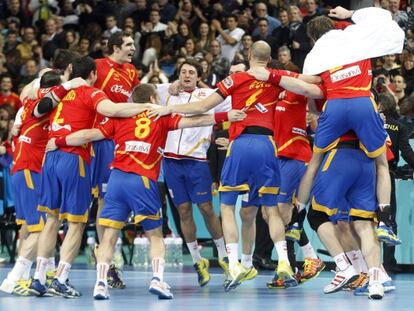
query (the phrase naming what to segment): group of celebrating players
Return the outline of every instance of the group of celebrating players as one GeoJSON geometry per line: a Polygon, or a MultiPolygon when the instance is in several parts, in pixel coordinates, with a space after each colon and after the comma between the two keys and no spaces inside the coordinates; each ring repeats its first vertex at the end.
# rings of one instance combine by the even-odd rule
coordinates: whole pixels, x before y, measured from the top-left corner
{"type": "Polygon", "coordinates": [[[338,19],[352,19],[352,25],[338,29],[329,17],[318,17],[308,23],[308,32],[315,45],[305,61],[304,74],[293,73],[282,68],[268,69],[271,48],[264,40],[254,43],[249,54],[249,71],[237,70],[217,84],[217,90],[196,88],[201,74],[200,64],[190,58],[179,67],[179,80],[171,84],[152,85],[140,83],[131,60],[135,50],[133,37],[121,32],[113,34],[108,42],[110,56],[103,59],[80,58],[68,51],[61,51],[54,61],[54,67],[65,71],[46,70],[41,77],[25,87],[20,95],[24,103],[16,118],[13,180],[16,196],[16,217],[27,231],[15,265],[0,287],[3,292],[41,296],[55,295],[73,298],[81,295],[68,281],[71,265],[78,253],[92,197],[91,188],[100,194],[97,227],[99,246],[96,250],[97,277],[93,295],[95,299],[109,299],[108,287],[125,287],[121,279],[115,282],[109,278],[115,245],[120,232],[132,211],[135,223],[141,224],[149,240],[153,274],[148,291],[162,299],[173,299],[171,287],[164,281],[165,251],[163,239],[161,205],[157,182],[162,162],[168,190],[179,212],[185,240],[190,251],[201,287],[209,282],[209,261],[200,255],[192,215],[192,203],[198,205],[218,250],[219,262],[225,273],[224,290],[229,292],[258,274],[252,263],[256,212],[261,207],[279,259],[275,277],[266,285],[270,288],[289,288],[317,276],[326,267],[315,253],[303,230],[307,202],[311,201],[307,219],[335,261],[337,267],[335,278],[323,289],[327,295],[347,287],[377,300],[395,287],[381,265],[380,240],[395,245],[400,240],[392,233],[389,216],[390,184],[386,154],[386,133],[371,94],[371,58],[402,51],[404,35],[387,10],[368,8],[352,12],[337,6],[329,15],[338,19]],[[211,179],[206,156],[214,124],[230,121],[229,142],[220,182],[221,224],[211,205],[211,179]],[[319,118],[312,154],[306,130],[306,108],[316,101],[326,100],[319,118]],[[293,260],[286,239],[298,241],[304,253],[305,267],[303,275],[292,269],[293,260]],[[68,228],[60,250],[60,262],[55,270],[54,252],[58,230],[63,220],[67,220],[68,228]],[[242,201],[242,259],[238,255],[239,231],[235,218],[235,205],[240,194],[244,194],[242,201]],[[30,278],[31,261],[37,256],[35,274],[30,278]]]}

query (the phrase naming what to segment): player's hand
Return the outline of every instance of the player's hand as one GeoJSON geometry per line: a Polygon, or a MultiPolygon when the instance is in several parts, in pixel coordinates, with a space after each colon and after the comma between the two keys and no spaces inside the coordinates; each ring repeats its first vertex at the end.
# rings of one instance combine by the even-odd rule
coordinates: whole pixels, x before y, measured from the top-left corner
{"type": "Polygon", "coordinates": [[[335,8],[330,10],[329,14],[328,15],[329,17],[333,17],[339,19],[347,19],[352,17],[353,11],[350,11],[340,6],[338,6],[335,8]]]}
{"type": "Polygon", "coordinates": [[[270,72],[264,67],[251,67],[247,72],[258,80],[263,81],[268,81],[269,76],[270,72]]]}
{"type": "Polygon", "coordinates": [[[147,114],[149,118],[155,117],[155,120],[158,120],[160,117],[171,114],[172,113],[170,109],[170,107],[166,107],[157,105],[151,105],[151,109],[150,107],[147,111],[147,114]]]}
{"type": "Polygon", "coordinates": [[[0,155],[4,155],[7,151],[6,147],[4,146],[0,146],[0,155]]]}
{"type": "Polygon", "coordinates": [[[229,143],[229,139],[225,137],[220,137],[215,140],[215,144],[219,147],[216,148],[219,150],[227,150],[229,143]]]}
{"type": "Polygon", "coordinates": [[[45,151],[48,152],[57,150],[58,148],[55,143],[56,138],[51,138],[48,142],[46,146],[46,147],[45,151]]]}
{"type": "Polygon", "coordinates": [[[177,96],[179,94],[180,90],[180,84],[179,80],[177,80],[172,83],[171,84],[168,90],[169,94],[173,96],[177,96]]]}
{"type": "Polygon", "coordinates": [[[230,122],[235,122],[244,120],[246,117],[247,116],[246,113],[240,110],[232,110],[228,112],[228,118],[230,122]]]}
{"type": "Polygon", "coordinates": [[[11,129],[11,135],[14,136],[19,136],[21,128],[21,125],[17,124],[14,124],[12,128],[11,129]]]}

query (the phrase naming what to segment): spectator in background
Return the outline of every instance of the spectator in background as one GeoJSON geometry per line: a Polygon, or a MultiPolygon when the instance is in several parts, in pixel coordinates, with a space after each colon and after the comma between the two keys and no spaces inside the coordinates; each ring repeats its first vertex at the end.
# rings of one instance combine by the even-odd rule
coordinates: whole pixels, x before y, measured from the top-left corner
{"type": "Polygon", "coordinates": [[[411,95],[401,102],[399,106],[400,121],[403,125],[407,127],[409,134],[409,138],[414,138],[414,95],[411,95]]]}
{"type": "MultiPolygon", "coordinates": [[[[21,6],[20,0],[9,0],[6,12],[5,11],[5,16],[9,17],[8,18],[12,17],[17,18],[22,26],[28,26],[30,25],[32,20],[28,15],[24,13],[24,11],[21,6]]],[[[29,8],[30,10],[30,5],[32,5],[32,1],[34,3],[38,0],[31,0],[29,4],[29,8]]]]}
{"type": "Polygon", "coordinates": [[[161,22],[161,18],[159,10],[153,9],[151,9],[150,14],[150,18],[151,28],[150,32],[163,32],[167,29],[167,25],[161,22]]]}
{"type": "Polygon", "coordinates": [[[36,35],[35,30],[32,26],[28,26],[23,29],[23,31],[22,42],[18,44],[16,48],[20,53],[21,57],[24,62],[32,58],[33,56],[33,47],[39,44],[37,42],[35,39],[36,35]]]}
{"type": "Polygon", "coordinates": [[[277,57],[277,61],[285,67],[283,68],[289,68],[288,70],[296,72],[299,72],[299,68],[291,61],[291,54],[290,50],[287,46],[283,46],[279,48],[277,57]]]}
{"type": "Polygon", "coordinates": [[[3,74],[0,78],[0,106],[2,106],[8,104],[13,108],[14,112],[17,112],[21,105],[21,103],[20,99],[18,95],[12,91],[13,86],[12,81],[12,77],[8,74],[3,74]]]}
{"type": "Polygon", "coordinates": [[[142,31],[142,25],[147,22],[149,21],[150,11],[147,5],[147,1],[145,0],[135,0],[136,10],[129,16],[132,17],[134,21],[137,26],[137,30],[142,31]]]}
{"type": "Polygon", "coordinates": [[[202,74],[201,79],[199,83],[199,86],[203,88],[215,88],[216,84],[216,83],[220,81],[217,79],[217,75],[213,72],[212,73],[211,64],[209,64],[207,60],[203,59],[200,62],[202,69],[202,74]]]}
{"type": "Polygon", "coordinates": [[[79,41],[78,33],[73,30],[69,30],[65,32],[65,48],[70,50],[74,50],[77,48],[79,41]]]}
{"type": "Polygon", "coordinates": [[[253,40],[251,35],[247,33],[245,33],[242,37],[241,41],[241,45],[238,52],[237,51],[233,62],[247,62],[248,60],[248,55],[253,44],[253,40]]]}
{"type": "Polygon", "coordinates": [[[9,52],[16,50],[17,47],[19,43],[18,40],[18,35],[17,31],[11,30],[9,30],[6,37],[5,43],[3,49],[4,53],[6,54],[9,52]]]}
{"type": "Polygon", "coordinates": [[[113,34],[122,30],[117,26],[117,21],[114,14],[109,14],[111,15],[106,16],[106,29],[103,34],[104,36],[109,37],[113,34]]]}
{"type": "Polygon", "coordinates": [[[304,62],[305,58],[307,54],[311,49],[310,39],[307,35],[305,26],[302,21],[302,16],[300,11],[297,6],[289,6],[289,21],[290,19],[289,28],[289,47],[291,50],[292,59],[293,63],[299,67],[301,72],[304,62]]]}
{"type": "Polygon", "coordinates": [[[400,65],[396,63],[396,56],[393,54],[389,55],[387,55],[383,57],[383,63],[382,68],[387,71],[388,71],[391,76],[393,76],[399,73],[400,67],[400,65]]]}
{"type": "Polygon", "coordinates": [[[159,35],[155,33],[151,33],[146,41],[145,49],[143,52],[142,63],[145,67],[149,68],[147,67],[158,58],[160,54],[162,43],[161,45],[161,40],[159,35]]]}
{"type": "Polygon", "coordinates": [[[230,63],[227,58],[223,57],[221,51],[221,46],[219,41],[214,39],[211,43],[210,48],[210,53],[206,55],[205,59],[211,64],[212,72],[216,74],[219,81],[223,79],[227,76],[227,71],[228,73],[230,63]]]}
{"type": "Polygon", "coordinates": [[[38,73],[39,69],[35,60],[33,59],[29,59],[29,61],[28,59],[23,67],[22,66],[20,83],[22,85],[25,85],[29,83],[36,78],[38,73]]]}
{"type": "Polygon", "coordinates": [[[272,32],[272,36],[277,40],[277,45],[280,47],[284,45],[288,46],[289,42],[289,37],[290,33],[289,24],[289,18],[288,11],[284,9],[280,9],[279,14],[279,19],[281,23],[281,26],[277,28],[272,32]]]}
{"type": "Polygon", "coordinates": [[[161,22],[165,24],[168,24],[168,22],[173,21],[175,17],[177,12],[177,8],[167,0],[158,0],[158,6],[161,18],[161,22]]]}
{"type": "Polygon", "coordinates": [[[278,43],[276,38],[270,34],[269,29],[269,24],[268,19],[262,17],[258,19],[257,23],[259,31],[258,35],[254,36],[253,39],[254,42],[261,40],[262,40],[268,43],[271,48],[271,54],[272,58],[276,58],[278,49],[279,48],[278,43]]]}
{"type": "Polygon", "coordinates": [[[399,10],[400,4],[400,0],[389,0],[389,11],[391,12],[393,20],[397,22],[400,27],[404,30],[406,30],[408,21],[408,16],[406,12],[399,10]]]}
{"type": "Polygon", "coordinates": [[[201,52],[204,54],[208,53],[208,52],[210,48],[211,41],[215,39],[215,35],[211,30],[210,26],[208,22],[201,22],[199,28],[199,35],[196,42],[196,47],[197,51],[201,52]]]}
{"type": "Polygon", "coordinates": [[[220,22],[216,19],[212,21],[212,29],[216,31],[220,34],[217,38],[221,45],[222,52],[221,55],[229,61],[227,62],[232,62],[234,58],[235,53],[239,49],[242,36],[245,32],[240,28],[238,28],[237,19],[235,15],[231,14],[226,17],[226,23],[227,29],[223,30],[220,22]]]}
{"type": "Polygon", "coordinates": [[[268,21],[269,32],[270,34],[276,29],[281,26],[281,22],[277,19],[274,17],[268,15],[268,10],[267,6],[265,2],[257,2],[255,6],[255,11],[257,18],[256,22],[254,23],[257,25],[252,34],[253,38],[259,34],[259,30],[258,21],[261,18],[266,18],[268,21]]]}
{"type": "Polygon", "coordinates": [[[405,80],[403,76],[399,74],[396,74],[392,79],[392,83],[394,91],[394,95],[397,99],[397,107],[401,101],[405,99],[407,95],[406,95],[405,91],[406,85],[405,80]]]}
{"type": "MultiPolygon", "coordinates": [[[[133,3],[128,0],[116,0],[117,4],[117,10],[115,10],[115,17],[116,15],[117,24],[119,25],[123,28],[125,25],[126,18],[130,16],[136,10],[137,6],[133,3]]],[[[71,1],[73,0],[68,0],[71,1]]]]}
{"type": "Polygon", "coordinates": [[[306,6],[307,14],[303,19],[303,24],[306,26],[307,23],[314,18],[318,16],[320,16],[320,14],[318,11],[318,4],[319,6],[318,0],[306,0],[306,6]]]}
{"type": "Polygon", "coordinates": [[[64,33],[58,33],[57,29],[57,25],[55,19],[53,18],[49,18],[46,22],[45,26],[46,32],[44,39],[45,41],[42,46],[43,50],[43,54],[46,60],[50,61],[52,58],[56,49],[63,47],[65,43],[65,38],[64,33]]]}
{"type": "Polygon", "coordinates": [[[406,90],[406,94],[409,95],[413,92],[414,88],[414,58],[413,54],[409,53],[403,58],[402,63],[401,69],[401,73],[405,80],[407,85],[406,90]]]}
{"type": "Polygon", "coordinates": [[[192,30],[190,26],[187,22],[181,22],[178,26],[178,31],[180,36],[181,36],[183,44],[184,44],[187,39],[190,38],[194,38],[194,36],[192,30]]]}

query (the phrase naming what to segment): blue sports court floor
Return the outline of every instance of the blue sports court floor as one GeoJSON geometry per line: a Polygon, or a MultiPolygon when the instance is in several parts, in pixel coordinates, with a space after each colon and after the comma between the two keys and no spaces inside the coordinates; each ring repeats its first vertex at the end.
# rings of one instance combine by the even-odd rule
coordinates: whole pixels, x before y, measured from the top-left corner
{"type": "MultiPolygon", "coordinates": [[[[209,284],[203,288],[198,287],[195,273],[189,268],[185,268],[183,272],[166,272],[165,279],[172,286],[175,297],[172,301],[160,300],[146,291],[151,277],[151,272],[129,271],[124,271],[124,277],[127,287],[123,290],[110,290],[111,299],[107,301],[93,301],[92,292],[95,280],[95,271],[91,269],[76,269],[71,272],[71,283],[84,294],[78,299],[66,299],[58,297],[45,298],[8,296],[2,293],[0,295],[0,311],[17,310],[37,310],[62,311],[77,310],[121,311],[128,310],[161,311],[172,310],[176,311],[187,310],[236,311],[247,310],[251,311],[258,310],[287,310],[294,311],[311,310],[350,311],[357,310],[390,311],[413,310],[414,298],[414,274],[402,274],[394,277],[397,287],[397,291],[387,294],[382,301],[372,301],[365,297],[355,297],[352,293],[344,291],[328,295],[322,294],[322,289],[331,279],[333,274],[329,272],[324,272],[316,279],[298,287],[285,290],[268,290],[264,284],[273,276],[268,273],[258,275],[255,280],[249,281],[230,293],[224,293],[222,286],[222,276],[217,269],[211,269],[212,278],[209,284]]],[[[0,279],[4,278],[9,268],[4,266],[0,270],[0,279]]]]}

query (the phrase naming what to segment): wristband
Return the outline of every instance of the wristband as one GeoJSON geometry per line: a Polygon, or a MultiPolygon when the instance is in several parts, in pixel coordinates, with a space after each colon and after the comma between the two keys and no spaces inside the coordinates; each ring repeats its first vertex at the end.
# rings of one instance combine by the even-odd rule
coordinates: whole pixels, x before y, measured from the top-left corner
{"type": "Polygon", "coordinates": [[[221,123],[229,120],[228,116],[228,112],[218,112],[214,114],[214,118],[216,123],[221,123]]]}
{"type": "Polygon", "coordinates": [[[273,85],[279,86],[280,82],[282,76],[273,71],[269,74],[268,82],[269,82],[273,85]]]}
{"type": "Polygon", "coordinates": [[[55,145],[58,147],[66,147],[68,146],[66,141],[66,137],[65,136],[63,137],[59,137],[55,139],[55,145]]]}
{"type": "Polygon", "coordinates": [[[61,86],[59,86],[53,90],[54,95],[60,99],[63,99],[67,93],[68,92],[62,84],[61,86]]]}

